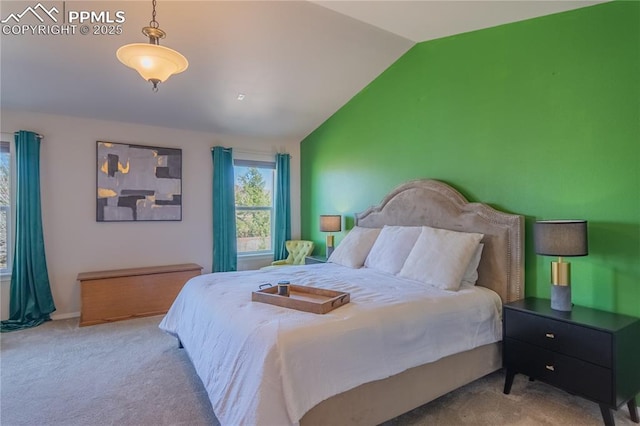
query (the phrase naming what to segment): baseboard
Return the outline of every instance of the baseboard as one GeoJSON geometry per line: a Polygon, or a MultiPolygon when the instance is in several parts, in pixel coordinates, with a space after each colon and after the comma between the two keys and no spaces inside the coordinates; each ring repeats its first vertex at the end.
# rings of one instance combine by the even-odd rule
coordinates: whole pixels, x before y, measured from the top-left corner
{"type": "Polygon", "coordinates": [[[52,320],[61,320],[66,319],[75,318],[80,316],[80,312],[71,312],[73,313],[57,314],[52,314],[51,317],[52,320]]]}

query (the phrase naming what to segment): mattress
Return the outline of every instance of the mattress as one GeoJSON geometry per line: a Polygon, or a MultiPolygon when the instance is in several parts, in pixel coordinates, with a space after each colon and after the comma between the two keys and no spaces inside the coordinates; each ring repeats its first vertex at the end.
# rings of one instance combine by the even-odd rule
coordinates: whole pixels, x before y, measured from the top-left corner
{"type": "Polygon", "coordinates": [[[160,324],[160,328],[180,339],[207,391],[215,414],[223,425],[296,424],[307,411],[323,400],[368,382],[389,377],[413,367],[435,361],[447,356],[501,340],[501,299],[495,292],[483,287],[468,287],[456,292],[442,290],[366,268],[354,269],[328,263],[280,268],[266,271],[250,271],[208,274],[193,278],[185,286],[160,324]],[[294,284],[333,289],[351,293],[351,302],[324,315],[318,315],[251,301],[251,293],[264,283],[277,284],[282,279],[294,284]]]}

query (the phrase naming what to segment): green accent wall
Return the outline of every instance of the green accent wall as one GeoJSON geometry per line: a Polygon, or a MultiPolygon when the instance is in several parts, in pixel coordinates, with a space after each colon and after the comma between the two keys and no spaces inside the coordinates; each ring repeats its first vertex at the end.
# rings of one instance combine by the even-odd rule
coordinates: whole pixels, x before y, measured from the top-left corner
{"type": "MultiPolygon", "coordinates": [[[[324,234],[318,231],[319,214],[345,214],[347,230],[353,226],[353,215],[380,201],[387,192],[409,179],[434,178],[451,184],[471,201],[483,201],[496,208],[526,216],[526,295],[549,298],[550,257],[535,256],[531,232],[536,219],[588,219],[590,256],[572,258],[573,300],[576,304],[640,316],[640,2],[619,2],[604,4],[426,42],[418,43],[304,140],[301,144],[302,237],[316,241],[318,254],[324,251],[324,234]]],[[[337,244],[346,233],[336,234],[337,244]]]]}

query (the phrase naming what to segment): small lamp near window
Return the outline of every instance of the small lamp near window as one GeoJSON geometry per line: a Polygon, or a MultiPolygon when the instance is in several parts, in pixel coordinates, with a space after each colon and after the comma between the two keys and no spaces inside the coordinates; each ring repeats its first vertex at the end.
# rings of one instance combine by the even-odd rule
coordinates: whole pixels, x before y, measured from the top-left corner
{"type": "Polygon", "coordinates": [[[328,259],[334,249],[334,236],[330,233],[335,232],[341,232],[341,215],[320,215],[320,232],[329,232],[329,234],[326,238],[326,255],[328,259]]]}
{"type": "Polygon", "coordinates": [[[536,254],[547,256],[558,256],[558,262],[551,262],[551,308],[560,311],[572,311],[571,292],[570,262],[563,262],[563,257],[585,256],[588,254],[587,221],[583,220],[546,220],[536,222],[534,228],[534,241],[536,254]]]}

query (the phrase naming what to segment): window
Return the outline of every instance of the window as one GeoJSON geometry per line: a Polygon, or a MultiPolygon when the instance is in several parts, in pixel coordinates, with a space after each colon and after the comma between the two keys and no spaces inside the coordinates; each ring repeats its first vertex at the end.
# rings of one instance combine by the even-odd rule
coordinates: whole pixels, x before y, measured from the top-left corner
{"type": "Polygon", "coordinates": [[[9,273],[11,268],[11,188],[10,143],[2,141],[0,143],[0,273],[3,274],[9,273]]]}
{"type": "Polygon", "coordinates": [[[273,249],[272,234],[274,219],[273,202],[275,170],[275,163],[270,162],[234,159],[235,184],[236,222],[237,247],[238,255],[265,253],[271,253],[273,249]]]}

